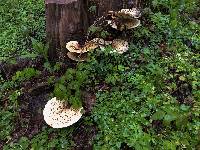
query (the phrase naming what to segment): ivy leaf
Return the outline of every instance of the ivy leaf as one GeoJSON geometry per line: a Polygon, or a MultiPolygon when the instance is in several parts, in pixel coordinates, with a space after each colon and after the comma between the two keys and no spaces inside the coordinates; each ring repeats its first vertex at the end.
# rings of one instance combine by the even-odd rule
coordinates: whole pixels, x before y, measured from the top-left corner
{"type": "Polygon", "coordinates": [[[180,107],[181,110],[184,111],[188,111],[190,107],[191,106],[188,106],[184,104],[183,103],[180,107]]]}
{"type": "Polygon", "coordinates": [[[56,84],[54,90],[54,92],[55,96],[61,99],[64,99],[65,98],[67,94],[67,90],[65,86],[62,84],[56,84]]]}
{"type": "Polygon", "coordinates": [[[171,113],[172,114],[169,114],[165,115],[164,120],[168,122],[172,122],[170,121],[176,120],[177,116],[176,115],[171,113]]]}
{"type": "Polygon", "coordinates": [[[159,110],[153,114],[151,118],[153,120],[162,120],[164,118],[165,114],[165,112],[161,110],[159,110]]]}

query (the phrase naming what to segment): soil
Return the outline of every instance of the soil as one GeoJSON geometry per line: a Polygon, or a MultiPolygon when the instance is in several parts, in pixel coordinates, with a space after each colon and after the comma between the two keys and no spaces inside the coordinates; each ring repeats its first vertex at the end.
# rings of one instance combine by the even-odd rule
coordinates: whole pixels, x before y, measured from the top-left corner
{"type": "Polygon", "coordinates": [[[22,58],[19,58],[21,57],[15,59],[15,63],[4,62],[0,62],[0,72],[3,78],[8,79],[6,80],[10,79],[10,78],[13,74],[14,73],[17,71],[19,71],[23,69],[23,68],[30,67],[36,68],[40,70],[42,67],[42,65],[44,62],[45,61],[43,57],[40,56],[34,59],[22,58]]]}
{"type": "Polygon", "coordinates": [[[97,132],[97,130],[96,126],[92,125],[93,126],[89,125],[81,125],[76,131],[75,130],[73,134],[74,148],[73,146],[72,150],[90,150],[94,149],[92,147],[92,142],[97,132]]]}

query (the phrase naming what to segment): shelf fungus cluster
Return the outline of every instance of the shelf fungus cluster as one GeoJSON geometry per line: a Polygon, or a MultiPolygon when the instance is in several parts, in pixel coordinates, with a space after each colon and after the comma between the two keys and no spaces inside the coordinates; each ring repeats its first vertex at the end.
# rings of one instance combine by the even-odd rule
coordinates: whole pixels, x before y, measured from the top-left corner
{"type": "Polygon", "coordinates": [[[68,51],[67,56],[71,59],[75,61],[83,61],[87,60],[87,56],[88,52],[89,52],[97,48],[98,46],[99,45],[95,42],[91,41],[87,42],[83,45],[81,45],[77,42],[79,41],[70,41],[66,44],[66,48],[67,48],[69,52],[68,51]]]}
{"type": "Polygon", "coordinates": [[[56,97],[53,98],[47,102],[43,111],[43,114],[45,122],[50,126],[54,128],[62,128],[67,127],[77,122],[82,116],[82,108],[76,110],[72,108],[68,108],[64,101],[59,101],[61,100],[56,99],[56,97]]]}
{"type": "Polygon", "coordinates": [[[139,18],[141,14],[140,15],[140,11],[135,8],[132,9],[121,9],[121,10],[116,12],[112,11],[109,11],[108,14],[108,16],[109,14],[111,19],[107,20],[108,24],[113,28],[117,30],[121,30],[120,31],[132,29],[138,27],[140,24],[140,20],[137,18],[139,18]]]}
{"type": "Polygon", "coordinates": [[[141,11],[140,10],[136,8],[131,8],[133,9],[121,9],[118,13],[126,14],[131,17],[136,18],[140,18],[141,16],[141,11]]]}
{"type": "MultiPolygon", "coordinates": [[[[79,41],[69,41],[66,45],[67,50],[69,51],[67,54],[67,56],[71,59],[75,61],[83,61],[87,60],[88,56],[88,52],[90,52],[96,49],[97,48],[99,48],[104,51],[106,46],[111,45],[111,47],[114,49],[109,53],[117,53],[121,54],[127,51],[129,47],[129,45],[127,41],[123,39],[115,38],[111,41],[107,41],[106,39],[100,38],[90,38],[93,40],[86,41],[84,45],[81,45],[77,42],[79,41]]],[[[135,28],[139,26],[140,25],[140,21],[138,18],[141,16],[140,11],[135,8],[131,8],[133,9],[122,9],[119,11],[109,11],[106,17],[101,17],[101,19],[98,19],[98,20],[107,22],[106,23],[108,27],[109,25],[110,27],[120,31],[123,31],[135,28]],[[105,20],[100,20],[103,18],[105,20]]]]}
{"type": "Polygon", "coordinates": [[[112,43],[113,52],[118,52],[116,53],[122,54],[127,51],[128,51],[129,45],[127,41],[120,39],[114,39],[112,43]]]}
{"type": "Polygon", "coordinates": [[[105,41],[104,39],[100,38],[94,38],[94,39],[88,42],[87,41],[83,47],[80,47],[77,41],[71,41],[66,44],[66,48],[70,51],[67,54],[67,56],[71,59],[75,61],[86,61],[88,57],[88,52],[90,52],[97,48],[100,48],[102,51],[106,49],[104,48],[110,44],[113,49],[114,50],[109,53],[117,53],[121,54],[127,51],[129,47],[128,42],[122,39],[115,39],[112,41],[105,41]]]}

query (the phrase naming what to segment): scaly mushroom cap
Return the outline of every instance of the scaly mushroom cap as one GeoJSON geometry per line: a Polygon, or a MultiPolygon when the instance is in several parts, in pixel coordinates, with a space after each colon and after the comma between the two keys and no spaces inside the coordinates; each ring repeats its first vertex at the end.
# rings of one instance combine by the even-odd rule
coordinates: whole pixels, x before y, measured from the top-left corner
{"type": "Polygon", "coordinates": [[[112,44],[112,48],[115,50],[112,52],[117,52],[117,53],[121,54],[127,51],[129,47],[129,45],[127,41],[120,39],[117,39],[113,40],[112,44]]]}
{"type": "Polygon", "coordinates": [[[97,48],[99,45],[98,43],[91,40],[92,41],[87,41],[82,48],[84,52],[88,52],[93,50],[97,48]]]}
{"type": "Polygon", "coordinates": [[[91,40],[91,41],[100,45],[103,45],[105,43],[104,39],[100,38],[95,38],[91,40]]]}
{"type": "Polygon", "coordinates": [[[133,18],[129,18],[127,19],[117,19],[110,22],[109,23],[112,28],[116,29],[121,31],[126,29],[129,30],[127,29],[132,29],[138,27],[140,24],[140,20],[133,18]]]}
{"type": "Polygon", "coordinates": [[[70,41],[66,44],[66,48],[70,51],[68,52],[79,53],[85,53],[93,50],[98,47],[98,44],[92,41],[89,41],[85,43],[82,47],[79,45],[78,41],[70,41]]]}
{"type": "Polygon", "coordinates": [[[81,112],[82,108],[81,108],[77,110],[70,108],[66,108],[66,106],[64,102],[56,99],[56,97],[53,98],[47,102],[43,111],[43,114],[45,122],[50,126],[54,128],[62,128],[67,127],[75,123],[81,118],[82,114],[81,112]]]}
{"type": "Polygon", "coordinates": [[[80,46],[78,42],[79,41],[70,41],[66,44],[66,48],[71,52],[75,52],[79,53],[80,51],[80,46]]]}
{"type": "Polygon", "coordinates": [[[92,41],[98,44],[98,45],[101,50],[105,50],[105,46],[107,46],[113,43],[111,42],[113,41],[105,41],[104,39],[100,38],[95,38],[90,41],[92,41]]]}
{"type": "Polygon", "coordinates": [[[125,25],[125,29],[132,29],[138,27],[140,24],[140,20],[134,18],[130,20],[127,20],[127,22],[125,22],[124,27],[125,25]]]}
{"type": "Polygon", "coordinates": [[[121,9],[121,10],[116,12],[112,11],[109,11],[108,13],[111,17],[111,19],[107,20],[107,24],[109,25],[113,28],[121,31],[124,30],[128,29],[132,29],[140,25],[140,20],[139,20],[135,18],[139,18],[141,14],[139,10],[135,8],[131,9],[121,9]]]}
{"type": "Polygon", "coordinates": [[[131,9],[121,9],[120,12],[121,13],[127,14],[132,17],[134,18],[138,18],[141,17],[141,13],[137,8],[133,8],[131,9]]]}
{"type": "Polygon", "coordinates": [[[67,55],[69,58],[75,61],[82,62],[87,60],[88,58],[88,54],[86,53],[81,54],[79,53],[68,52],[67,55]]]}
{"type": "Polygon", "coordinates": [[[100,38],[95,38],[90,41],[92,41],[98,44],[99,45],[108,45],[112,44],[112,41],[105,41],[104,39],[100,38]]]}

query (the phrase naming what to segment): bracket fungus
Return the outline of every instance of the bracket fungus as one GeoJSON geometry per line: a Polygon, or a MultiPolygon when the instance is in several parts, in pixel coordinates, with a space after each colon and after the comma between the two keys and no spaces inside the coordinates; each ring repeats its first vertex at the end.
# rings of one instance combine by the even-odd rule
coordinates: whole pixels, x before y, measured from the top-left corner
{"type": "Polygon", "coordinates": [[[80,62],[86,61],[88,58],[88,57],[87,53],[82,53],[84,54],[72,52],[68,52],[67,54],[68,58],[70,58],[72,60],[80,62]]]}
{"type": "Polygon", "coordinates": [[[112,48],[115,50],[112,52],[116,52],[120,54],[124,53],[124,52],[128,51],[129,45],[127,41],[120,39],[117,39],[113,40],[112,44],[112,48]]]}
{"type": "Polygon", "coordinates": [[[137,8],[134,8],[130,9],[122,9],[118,12],[126,14],[134,18],[140,18],[141,17],[141,13],[140,10],[137,9],[137,8]]]}
{"type": "Polygon", "coordinates": [[[66,48],[70,51],[68,52],[79,53],[85,53],[93,50],[98,47],[98,44],[96,42],[90,41],[86,42],[82,47],[78,42],[79,41],[70,41],[66,44],[66,48]]]}
{"type": "Polygon", "coordinates": [[[113,43],[111,42],[113,41],[105,41],[104,39],[100,38],[95,38],[90,41],[96,42],[101,50],[104,50],[106,45],[107,46],[113,43]]]}
{"type": "Polygon", "coordinates": [[[101,39],[100,38],[101,42],[99,42],[99,38],[94,38],[96,39],[92,39],[97,42],[98,42],[99,46],[102,51],[104,51],[106,46],[111,45],[111,46],[113,49],[113,50],[109,52],[111,53],[117,53],[121,54],[127,51],[129,47],[129,45],[127,41],[120,39],[115,39],[112,41],[103,41],[105,40],[101,39]]]}
{"type": "Polygon", "coordinates": [[[111,45],[113,49],[110,53],[117,53],[121,54],[127,51],[129,47],[129,45],[127,41],[118,38],[124,30],[127,30],[135,28],[139,26],[140,24],[140,20],[138,19],[141,15],[141,11],[136,8],[131,8],[133,9],[122,9],[119,11],[109,11],[106,15],[101,17],[96,20],[92,26],[98,27],[102,29],[106,29],[105,31],[109,30],[109,38],[95,38],[100,36],[98,35],[95,36],[91,34],[89,38],[89,31],[87,35],[87,40],[90,39],[89,41],[86,41],[84,45],[80,45],[77,41],[71,41],[66,44],[66,48],[70,51],[66,55],[71,59],[75,61],[83,61],[87,60],[87,53],[99,47],[102,51],[104,51],[106,46],[111,45]],[[114,34],[114,36],[111,35],[114,34]]]}
{"type": "Polygon", "coordinates": [[[65,102],[58,100],[57,100],[56,97],[53,98],[47,102],[43,111],[43,114],[45,122],[50,126],[54,128],[62,128],[67,127],[77,122],[82,116],[82,111],[81,113],[82,108],[76,110],[72,108],[68,108],[65,103],[65,102]]]}
{"type": "Polygon", "coordinates": [[[138,27],[140,24],[140,20],[133,18],[131,19],[125,19],[123,20],[124,21],[114,20],[110,22],[109,23],[112,28],[122,31],[122,30],[131,29],[138,27]]]}
{"type": "Polygon", "coordinates": [[[140,25],[140,20],[136,18],[139,18],[140,16],[140,11],[135,8],[131,9],[121,9],[121,10],[116,12],[112,11],[110,11],[107,13],[111,15],[111,19],[106,21],[108,22],[108,26],[109,25],[113,28],[121,31],[123,30],[136,28],[137,27],[140,25]]]}
{"type": "Polygon", "coordinates": [[[71,59],[75,61],[86,61],[87,59],[87,53],[97,48],[100,45],[96,42],[92,41],[88,41],[82,46],[77,42],[79,41],[70,41],[66,44],[66,48],[70,51],[67,54],[67,56],[71,59]]]}

